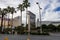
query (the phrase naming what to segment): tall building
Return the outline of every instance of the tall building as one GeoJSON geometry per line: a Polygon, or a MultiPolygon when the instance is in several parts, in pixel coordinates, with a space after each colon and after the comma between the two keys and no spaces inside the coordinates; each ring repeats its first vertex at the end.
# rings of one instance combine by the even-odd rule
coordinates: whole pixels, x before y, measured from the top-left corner
{"type": "Polygon", "coordinates": [[[36,25],[35,26],[36,21],[35,23],[36,17],[36,15],[29,11],[27,13],[30,17],[30,28],[31,30],[34,29],[36,25]]]}

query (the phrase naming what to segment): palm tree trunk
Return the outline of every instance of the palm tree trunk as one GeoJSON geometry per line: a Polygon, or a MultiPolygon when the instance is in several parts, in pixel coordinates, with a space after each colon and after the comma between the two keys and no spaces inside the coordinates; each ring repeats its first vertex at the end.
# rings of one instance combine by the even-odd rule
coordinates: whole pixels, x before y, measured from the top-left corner
{"type": "Polygon", "coordinates": [[[1,31],[2,33],[3,22],[3,17],[4,15],[2,13],[1,24],[1,31]]]}
{"type": "MultiPolygon", "coordinates": [[[[11,24],[12,22],[11,26],[11,30],[13,26],[13,12],[12,14],[12,17],[11,24]]],[[[11,31],[12,33],[12,30],[11,31]]]]}
{"type": "Polygon", "coordinates": [[[22,10],[21,12],[21,27],[22,25],[22,10]]]}
{"type": "Polygon", "coordinates": [[[12,22],[11,27],[12,29],[13,24],[13,15],[12,13],[12,17],[11,24],[12,22]]]}
{"type": "Polygon", "coordinates": [[[8,29],[9,27],[9,14],[8,16],[8,29]]]}
{"type": "Polygon", "coordinates": [[[27,26],[27,7],[26,9],[26,28],[27,26]]]}
{"type": "Polygon", "coordinates": [[[4,18],[4,30],[5,28],[5,16],[4,18]]]}

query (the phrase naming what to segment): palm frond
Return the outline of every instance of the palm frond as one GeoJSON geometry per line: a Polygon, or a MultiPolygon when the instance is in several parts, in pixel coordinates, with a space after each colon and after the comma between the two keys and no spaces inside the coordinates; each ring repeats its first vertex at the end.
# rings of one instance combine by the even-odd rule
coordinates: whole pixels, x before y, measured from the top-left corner
{"type": "Polygon", "coordinates": [[[24,0],[23,3],[23,4],[25,8],[30,7],[30,2],[29,4],[28,0],[24,0]]]}
{"type": "Polygon", "coordinates": [[[24,7],[23,4],[19,4],[17,8],[18,8],[18,10],[24,11],[24,7]]]}

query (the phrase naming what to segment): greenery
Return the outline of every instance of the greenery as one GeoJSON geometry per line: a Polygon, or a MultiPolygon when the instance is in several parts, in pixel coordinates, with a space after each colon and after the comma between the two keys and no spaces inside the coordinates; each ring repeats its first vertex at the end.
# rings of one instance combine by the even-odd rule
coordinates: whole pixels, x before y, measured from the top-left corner
{"type": "Polygon", "coordinates": [[[24,0],[23,3],[24,8],[26,8],[26,26],[27,24],[27,15],[28,7],[30,7],[30,2],[29,4],[28,0],[24,0]]]}
{"type": "Polygon", "coordinates": [[[4,28],[2,34],[10,34],[12,33],[8,33],[11,32],[12,29],[10,28],[4,28]]]}
{"type": "MultiPolygon", "coordinates": [[[[31,30],[30,34],[33,35],[49,35],[49,32],[60,32],[60,25],[56,26],[52,24],[47,25],[43,24],[42,26],[41,24],[42,29],[42,33],[40,33],[40,27],[35,27],[35,28],[31,30]],[[32,32],[33,30],[38,31],[36,32],[32,32]]],[[[26,26],[25,28],[23,23],[22,26],[18,26],[14,28],[16,29],[13,29],[15,33],[16,30],[17,34],[27,34],[28,33],[27,30],[28,30],[26,26]]],[[[8,33],[12,31],[12,29],[10,28],[5,28],[3,31],[4,34],[10,34],[8,33]]],[[[0,28],[0,30],[1,30],[1,29],[0,28]]],[[[13,32],[13,34],[14,34],[14,33],[13,32]]]]}
{"type": "MultiPolygon", "coordinates": [[[[21,24],[22,24],[22,11],[24,11],[25,10],[23,4],[19,4],[17,8],[19,11],[20,9],[21,15],[21,24]]],[[[22,26],[22,25],[21,25],[21,26],[22,26]]]]}
{"type": "Polygon", "coordinates": [[[60,32],[60,26],[59,24],[56,28],[56,31],[60,32]]]}
{"type": "Polygon", "coordinates": [[[7,9],[6,8],[2,9],[0,7],[0,15],[2,16],[1,21],[1,28],[0,32],[2,32],[3,23],[3,19],[4,15],[8,14],[7,13],[7,9]]]}
{"type": "Polygon", "coordinates": [[[16,27],[15,28],[15,32],[16,30],[18,34],[24,34],[24,27],[20,26],[16,27]]]}

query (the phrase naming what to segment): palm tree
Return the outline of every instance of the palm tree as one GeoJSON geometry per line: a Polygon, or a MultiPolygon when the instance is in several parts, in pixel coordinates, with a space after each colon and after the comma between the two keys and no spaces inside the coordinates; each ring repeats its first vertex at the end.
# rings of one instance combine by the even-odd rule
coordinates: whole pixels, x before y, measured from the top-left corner
{"type": "Polygon", "coordinates": [[[13,25],[13,13],[16,13],[15,9],[16,8],[12,7],[11,6],[10,11],[12,15],[12,17],[11,24],[12,22],[11,27],[12,29],[13,25]]]}
{"type": "MultiPolygon", "coordinates": [[[[9,5],[7,8],[7,13],[11,13],[10,12],[10,8],[11,9],[9,5]]],[[[9,14],[8,15],[8,28],[9,26],[9,14]]]]}
{"type": "MultiPolygon", "coordinates": [[[[28,7],[30,7],[30,2],[29,4],[28,0],[24,0],[23,3],[23,4],[26,9],[26,27],[27,25],[27,13],[28,9],[27,11],[28,7]]],[[[30,40],[30,30],[28,28],[28,36],[27,40],[30,40]]]]}
{"type": "Polygon", "coordinates": [[[26,26],[27,24],[27,13],[28,9],[27,11],[28,7],[30,7],[30,2],[29,4],[28,0],[24,0],[23,3],[23,4],[26,9],[26,26]]]}
{"type": "Polygon", "coordinates": [[[4,9],[2,11],[0,7],[0,14],[2,15],[1,22],[1,31],[3,31],[2,26],[3,28],[3,18],[6,13],[7,15],[7,11],[8,10],[4,9]]]}
{"type": "MultiPolygon", "coordinates": [[[[0,32],[2,31],[2,28],[3,24],[2,26],[3,22],[3,15],[1,19],[1,23],[0,32]]],[[[2,10],[1,9],[0,7],[0,15],[2,15],[2,10]]]]}
{"type": "Polygon", "coordinates": [[[7,15],[8,17],[8,25],[7,25],[9,29],[9,14],[7,15]]]}
{"type": "Polygon", "coordinates": [[[24,11],[24,8],[23,4],[19,4],[17,8],[18,8],[19,11],[20,9],[21,15],[21,27],[22,25],[22,11],[24,11]]]}

